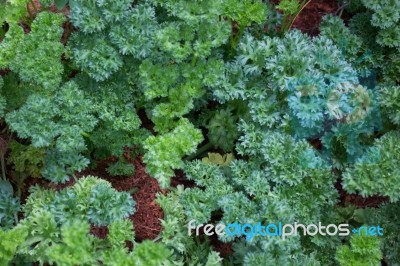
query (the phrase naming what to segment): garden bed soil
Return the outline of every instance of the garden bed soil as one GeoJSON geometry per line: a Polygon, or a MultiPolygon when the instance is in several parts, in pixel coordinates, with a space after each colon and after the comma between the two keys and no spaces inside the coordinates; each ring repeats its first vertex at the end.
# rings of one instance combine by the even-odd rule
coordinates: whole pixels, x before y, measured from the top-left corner
{"type": "Polygon", "coordinates": [[[329,14],[335,14],[339,7],[337,0],[311,0],[303,9],[297,17],[294,22],[292,27],[300,30],[303,32],[310,34],[308,35],[314,36],[319,34],[319,25],[323,16],[329,14]]]}
{"type": "Polygon", "coordinates": [[[387,197],[379,196],[363,197],[360,195],[347,193],[343,188],[341,184],[341,180],[338,180],[335,186],[339,193],[339,201],[338,205],[343,207],[349,204],[356,206],[358,208],[376,208],[380,205],[384,203],[389,202],[389,198],[387,197]]]}

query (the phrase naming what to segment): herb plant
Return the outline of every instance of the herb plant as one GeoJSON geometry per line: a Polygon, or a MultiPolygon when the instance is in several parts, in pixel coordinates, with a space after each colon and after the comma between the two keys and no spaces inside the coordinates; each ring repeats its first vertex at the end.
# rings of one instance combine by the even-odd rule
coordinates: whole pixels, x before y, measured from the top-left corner
{"type": "Polygon", "coordinates": [[[0,126],[2,175],[0,185],[0,265],[7,265],[166,265],[379,265],[382,261],[389,265],[399,265],[398,209],[400,196],[398,185],[400,178],[400,104],[400,11],[399,0],[341,0],[336,14],[328,14],[322,18],[317,37],[291,27],[310,1],[212,0],[191,1],[151,0],[128,1],[94,0],[0,0],[0,126]],[[255,237],[249,241],[239,236],[212,237],[188,235],[188,222],[204,223],[264,223],[282,221],[286,223],[348,223],[353,226],[382,224],[386,229],[384,236],[376,238],[360,235],[327,237],[298,235],[287,239],[255,237]],[[139,178],[146,174],[156,179],[161,188],[154,202],[162,208],[161,230],[155,240],[135,241],[135,227],[132,222],[136,209],[142,208],[132,199],[135,188],[128,191],[112,185],[139,178]],[[348,193],[380,200],[374,208],[342,207],[348,193]],[[96,237],[92,232],[95,227],[108,228],[105,238],[96,237]],[[216,244],[231,247],[228,255],[217,252],[216,244]],[[180,172],[187,180],[175,187],[180,172]],[[146,173],[138,167],[138,160],[144,163],[146,173]],[[101,170],[98,178],[89,174],[101,170]]]}

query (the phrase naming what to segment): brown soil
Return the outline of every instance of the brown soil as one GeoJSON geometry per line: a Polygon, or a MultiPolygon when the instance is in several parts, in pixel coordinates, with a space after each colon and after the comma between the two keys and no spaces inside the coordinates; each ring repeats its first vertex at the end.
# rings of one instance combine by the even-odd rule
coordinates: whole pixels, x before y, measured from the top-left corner
{"type": "Polygon", "coordinates": [[[173,187],[177,187],[178,185],[182,185],[186,188],[192,188],[196,186],[194,181],[188,180],[185,175],[185,173],[181,170],[177,170],[175,171],[175,175],[172,179],[171,182],[171,186],[173,187]]]}
{"type": "Polygon", "coordinates": [[[133,196],[137,204],[136,208],[136,212],[131,218],[135,228],[135,240],[140,241],[146,239],[153,239],[158,236],[158,235],[161,230],[161,220],[163,217],[163,213],[161,208],[155,201],[157,194],[161,192],[160,188],[157,181],[146,173],[144,165],[140,157],[135,160],[136,173],[134,181],[132,185],[138,189],[133,196]]]}
{"type": "Polygon", "coordinates": [[[0,69],[0,76],[4,76],[6,75],[11,71],[8,69],[0,69]]]}
{"type": "Polygon", "coordinates": [[[311,0],[304,8],[299,14],[293,23],[292,28],[295,28],[307,33],[312,36],[316,36],[319,32],[318,28],[320,23],[323,16],[327,14],[334,13],[338,10],[339,6],[338,5],[337,0],[311,0]]]}
{"type": "Polygon", "coordinates": [[[90,229],[90,233],[101,239],[105,239],[107,237],[108,233],[108,227],[104,226],[97,226],[91,225],[90,229]]]}
{"type": "Polygon", "coordinates": [[[214,235],[210,237],[211,244],[214,250],[219,253],[221,257],[226,258],[230,256],[233,252],[232,245],[232,243],[225,243],[220,241],[216,235],[214,235]]]}
{"type": "Polygon", "coordinates": [[[340,179],[335,185],[336,188],[339,192],[339,206],[344,206],[347,204],[351,204],[357,207],[358,208],[376,208],[383,203],[389,202],[389,198],[387,197],[380,196],[362,197],[361,195],[355,194],[350,194],[346,192],[343,188],[341,184],[341,183],[340,179]]]}

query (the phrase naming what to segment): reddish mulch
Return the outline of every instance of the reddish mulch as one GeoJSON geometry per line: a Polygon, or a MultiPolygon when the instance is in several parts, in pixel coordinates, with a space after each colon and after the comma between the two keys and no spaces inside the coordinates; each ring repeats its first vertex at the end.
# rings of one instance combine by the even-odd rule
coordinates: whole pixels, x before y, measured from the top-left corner
{"type": "Polygon", "coordinates": [[[312,36],[316,36],[319,32],[318,28],[322,18],[325,14],[335,13],[339,8],[337,0],[311,0],[304,8],[300,13],[293,23],[292,28],[295,28],[307,33],[312,36]]]}
{"type": "Polygon", "coordinates": [[[184,172],[181,170],[177,170],[175,171],[175,175],[171,180],[171,186],[173,187],[177,187],[178,185],[182,185],[186,188],[192,188],[196,186],[195,182],[187,179],[184,172]]]}
{"type": "Polygon", "coordinates": [[[75,180],[71,177],[68,182],[56,184],[50,183],[49,186],[54,189],[58,191],[59,190],[61,190],[71,186],[75,184],[75,180]]]}
{"type": "Polygon", "coordinates": [[[90,229],[90,233],[101,239],[105,239],[107,237],[108,233],[108,227],[106,226],[97,226],[91,225],[90,229]]]}
{"type": "Polygon", "coordinates": [[[11,71],[8,69],[0,69],[0,76],[4,76],[6,75],[11,71]]]}
{"type": "Polygon", "coordinates": [[[219,253],[221,257],[226,258],[230,256],[233,252],[232,246],[233,244],[232,242],[228,243],[221,242],[218,238],[217,235],[211,235],[210,238],[211,244],[214,250],[219,253]]]}
{"type": "Polygon", "coordinates": [[[148,175],[145,170],[145,166],[142,162],[139,156],[135,161],[136,172],[133,186],[138,189],[133,196],[137,204],[136,207],[136,212],[131,218],[135,228],[135,240],[140,241],[146,239],[153,239],[158,236],[161,229],[161,220],[163,217],[163,212],[160,206],[156,204],[155,200],[157,195],[161,190],[156,180],[148,175]]]}
{"type": "MultiPolygon", "coordinates": [[[[32,185],[33,186],[37,185],[41,187],[48,188],[49,186],[49,182],[43,178],[33,178],[29,177],[24,181],[24,185],[21,188],[21,204],[24,204],[30,193],[29,194],[29,189],[32,185]]],[[[10,176],[12,180],[14,177],[10,176]]],[[[12,181],[11,179],[12,183],[15,183],[12,181]]]]}
{"type": "Polygon", "coordinates": [[[350,194],[345,191],[342,186],[341,181],[340,179],[335,185],[335,186],[339,193],[339,206],[345,206],[346,202],[356,206],[358,208],[376,208],[383,203],[389,202],[389,198],[387,197],[380,196],[362,197],[361,195],[355,194],[350,194]]]}

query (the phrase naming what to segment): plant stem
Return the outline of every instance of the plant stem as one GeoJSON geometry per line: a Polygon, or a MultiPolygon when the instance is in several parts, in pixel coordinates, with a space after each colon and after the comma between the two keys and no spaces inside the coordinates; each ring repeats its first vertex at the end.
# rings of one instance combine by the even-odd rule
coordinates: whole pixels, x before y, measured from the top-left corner
{"type": "Polygon", "coordinates": [[[184,160],[189,161],[194,159],[206,151],[213,147],[214,146],[210,143],[208,143],[206,144],[201,147],[194,153],[184,158],[184,160]]]}
{"type": "Polygon", "coordinates": [[[4,155],[3,152],[0,156],[1,161],[2,177],[3,180],[6,180],[6,171],[5,166],[4,155]]]}
{"type": "Polygon", "coordinates": [[[291,22],[289,27],[288,28],[289,31],[293,25],[294,21],[296,20],[298,16],[302,11],[305,7],[306,6],[312,1],[310,0],[304,0],[300,6],[300,10],[298,11],[296,15],[291,22]]]}
{"type": "Polygon", "coordinates": [[[14,213],[14,218],[16,226],[18,223],[18,217],[17,213],[14,213]]]}

